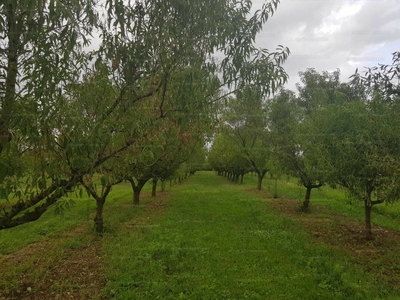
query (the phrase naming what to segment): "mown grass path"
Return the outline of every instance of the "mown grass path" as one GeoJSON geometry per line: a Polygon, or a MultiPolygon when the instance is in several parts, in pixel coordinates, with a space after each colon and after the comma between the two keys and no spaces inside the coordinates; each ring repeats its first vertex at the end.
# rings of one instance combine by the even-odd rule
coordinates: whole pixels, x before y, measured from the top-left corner
{"type": "Polygon", "coordinates": [[[171,199],[165,200],[166,210],[148,219],[135,219],[123,224],[117,232],[104,237],[103,248],[107,257],[107,269],[105,270],[108,282],[104,296],[118,299],[311,299],[397,299],[385,282],[377,282],[370,274],[366,274],[359,268],[350,263],[346,257],[320,244],[313,242],[306,232],[287,217],[275,215],[260,196],[246,194],[242,189],[209,172],[199,172],[183,185],[171,190],[171,199]]]}

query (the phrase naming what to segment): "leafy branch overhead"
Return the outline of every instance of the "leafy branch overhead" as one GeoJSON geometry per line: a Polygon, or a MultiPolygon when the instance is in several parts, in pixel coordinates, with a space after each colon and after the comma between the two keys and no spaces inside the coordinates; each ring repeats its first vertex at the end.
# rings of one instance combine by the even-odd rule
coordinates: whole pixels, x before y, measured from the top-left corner
{"type": "Polygon", "coordinates": [[[97,205],[96,229],[102,230],[102,208],[113,183],[126,179],[143,180],[153,177],[166,178],[192,159],[212,134],[216,122],[217,110],[226,94],[235,93],[247,86],[260,87],[263,94],[270,94],[288,79],[282,67],[289,54],[289,50],[280,45],[275,52],[255,48],[256,36],[278,7],[279,1],[275,0],[266,3],[253,13],[252,2],[247,0],[236,2],[219,0],[191,1],[183,0],[103,1],[6,1],[0,3],[0,33],[5,39],[1,45],[0,98],[1,103],[0,120],[0,196],[6,200],[0,218],[0,228],[4,229],[36,220],[63,197],[73,192],[81,195],[84,188],[95,198],[97,205]],[[85,180],[106,172],[111,179],[98,190],[85,180]],[[216,57],[221,52],[224,56],[220,62],[216,57]]]}

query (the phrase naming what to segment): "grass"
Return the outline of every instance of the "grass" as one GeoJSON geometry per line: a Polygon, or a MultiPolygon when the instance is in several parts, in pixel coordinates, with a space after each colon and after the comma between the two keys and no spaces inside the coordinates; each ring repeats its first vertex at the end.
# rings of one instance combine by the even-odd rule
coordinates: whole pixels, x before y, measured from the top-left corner
{"type": "MultiPolygon", "coordinates": [[[[313,204],[322,205],[330,208],[334,212],[362,222],[365,220],[363,202],[352,199],[348,196],[345,190],[341,188],[333,189],[328,186],[324,186],[320,188],[312,190],[310,202],[310,209],[312,210],[313,204]]],[[[375,205],[372,209],[372,226],[376,225],[390,229],[400,231],[400,223],[398,220],[400,209],[400,202],[394,203],[384,203],[379,205],[375,205]]],[[[301,205],[305,195],[305,188],[299,185],[296,179],[282,179],[278,181],[277,188],[278,196],[286,196],[286,198],[296,201],[301,205]]],[[[254,189],[257,185],[257,177],[250,174],[246,174],[244,182],[243,189],[254,189]]],[[[268,190],[273,193],[275,181],[266,177],[263,182],[263,188],[268,190]]]]}
{"type": "MultiPolygon", "coordinates": [[[[89,229],[93,227],[93,214],[95,211],[95,200],[85,195],[81,198],[71,196],[74,204],[69,208],[65,210],[63,214],[56,213],[54,205],[37,221],[29,223],[5,230],[0,230],[0,255],[9,253],[17,250],[29,244],[54,238],[62,235],[65,231],[70,230],[78,226],[83,226],[89,229]]],[[[114,220],[107,212],[111,212],[123,202],[129,202],[132,198],[132,191],[129,183],[124,183],[119,185],[114,186],[110,194],[107,198],[105,206],[105,220],[106,226],[113,227],[115,222],[119,222],[121,220],[114,220]]],[[[143,189],[144,194],[151,190],[151,183],[147,183],[143,189]]]]}
{"type": "Polygon", "coordinates": [[[289,219],[272,213],[261,197],[246,194],[240,186],[230,184],[222,179],[205,172],[195,174],[185,186],[171,190],[172,197],[165,212],[144,222],[139,226],[122,226],[116,235],[106,236],[103,247],[108,259],[106,296],[115,299],[391,299],[391,289],[387,283],[376,279],[351,263],[347,257],[321,244],[315,244],[310,238],[306,231],[298,227],[296,223],[289,219]]]}
{"type": "MultiPolygon", "coordinates": [[[[294,218],[277,214],[264,194],[249,194],[248,190],[255,188],[256,178],[250,175],[246,176],[244,185],[236,185],[210,172],[198,172],[184,183],[173,187],[156,198],[149,197],[150,185],[146,186],[140,206],[132,207],[130,184],[122,184],[113,188],[105,207],[105,225],[108,231],[100,238],[93,233],[94,200],[85,198],[76,200],[76,205],[62,217],[49,210],[39,221],[8,230],[0,231],[0,266],[3,275],[0,281],[0,299],[27,299],[66,298],[73,295],[75,299],[273,299],[400,299],[400,293],[385,278],[374,273],[380,266],[371,266],[371,271],[355,263],[349,255],[313,238],[312,234],[294,218]]],[[[312,194],[311,205],[315,203],[330,205],[334,213],[346,212],[351,218],[353,213],[346,210],[346,205],[350,205],[342,191],[322,188],[312,194]],[[338,197],[337,201],[327,201],[323,198],[338,197]]],[[[280,183],[277,188],[280,195],[285,194],[296,200],[303,197],[300,188],[293,182],[280,183]]],[[[263,187],[272,188],[273,181],[266,180],[263,187]]]]}
{"type": "MultiPolygon", "coordinates": [[[[104,262],[101,251],[102,239],[95,234],[93,228],[93,216],[95,209],[95,202],[92,198],[83,197],[75,200],[75,204],[63,215],[55,214],[54,208],[45,213],[38,221],[9,229],[0,231],[0,268],[2,272],[0,279],[0,299],[87,299],[100,299],[105,282],[102,266],[104,262]]],[[[107,200],[104,213],[106,226],[109,234],[113,234],[117,229],[120,223],[138,216],[145,211],[142,207],[134,208],[132,204],[132,192],[129,184],[121,184],[114,187],[107,200]]],[[[146,197],[152,185],[144,186],[144,202],[150,202],[146,197]]]]}

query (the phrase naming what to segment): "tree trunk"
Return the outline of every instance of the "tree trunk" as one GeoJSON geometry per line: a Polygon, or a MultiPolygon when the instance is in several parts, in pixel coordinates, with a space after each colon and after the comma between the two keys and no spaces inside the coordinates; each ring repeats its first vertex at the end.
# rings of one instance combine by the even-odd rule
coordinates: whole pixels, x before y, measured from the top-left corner
{"type": "Polygon", "coordinates": [[[276,198],[274,199],[278,198],[277,187],[277,178],[275,178],[274,181],[274,193],[273,198],[276,198]]]}
{"type": "Polygon", "coordinates": [[[303,207],[302,205],[303,210],[308,210],[309,206],[310,196],[311,196],[312,186],[308,185],[307,187],[306,185],[306,193],[305,198],[303,202],[303,207]]]}
{"type": "Polygon", "coordinates": [[[103,213],[103,209],[106,199],[108,195],[111,190],[112,185],[110,184],[106,186],[106,187],[102,192],[101,196],[98,195],[95,189],[86,187],[90,192],[92,196],[96,201],[96,214],[94,220],[95,229],[97,233],[101,234],[104,232],[103,213]]]}
{"type": "MultiPolygon", "coordinates": [[[[20,24],[21,20],[18,20],[18,16],[15,12],[17,9],[17,3],[14,4],[4,5],[3,9],[7,19],[5,31],[7,32],[8,46],[4,49],[7,54],[7,62],[6,75],[4,87],[5,87],[4,96],[2,100],[2,108],[0,112],[0,132],[4,133],[8,132],[10,120],[12,114],[15,101],[16,89],[18,73],[18,61],[19,55],[18,50],[20,47],[21,35],[20,24]]],[[[8,142],[9,142],[8,135],[4,138],[0,138],[0,154],[8,142]]]]}
{"type": "Polygon", "coordinates": [[[244,178],[244,172],[242,172],[240,176],[240,184],[243,184],[244,178]]]}
{"type": "Polygon", "coordinates": [[[135,205],[139,205],[140,199],[140,193],[144,185],[147,181],[148,180],[139,180],[136,186],[135,181],[131,178],[126,179],[131,183],[131,185],[133,192],[133,204],[135,205]]]}
{"type": "Polygon", "coordinates": [[[94,219],[94,223],[96,232],[101,234],[102,233],[104,232],[103,213],[103,209],[105,201],[105,198],[101,198],[103,197],[96,199],[96,214],[94,219]]]}
{"type": "Polygon", "coordinates": [[[140,194],[141,188],[140,190],[137,186],[134,190],[133,197],[133,204],[135,205],[139,205],[140,201],[140,194]]]}
{"type": "Polygon", "coordinates": [[[260,190],[262,189],[262,182],[264,177],[266,173],[267,172],[257,172],[258,178],[257,189],[260,190]]]}
{"type": "Polygon", "coordinates": [[[365,227],[366,239],[371,241],[372,237],[371,218],[371,214],[372,206],[370,202],[371,201],[366,200],[364,201],[365,213],[365,227]]]}
{"type": "Polygon", "coordinates": [[[158,180],[157,178],[153,178],[152,185],[152,197],[156,197],[157,189],[157,184],[158,180]]]}

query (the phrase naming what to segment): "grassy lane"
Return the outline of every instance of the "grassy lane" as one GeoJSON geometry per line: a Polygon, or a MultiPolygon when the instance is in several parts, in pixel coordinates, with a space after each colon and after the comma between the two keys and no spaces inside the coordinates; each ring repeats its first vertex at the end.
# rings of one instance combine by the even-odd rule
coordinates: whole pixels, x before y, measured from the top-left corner
{"type": "Polygon", "coordinates": [[[117,232],[104,236],[103,245],[107,258],[108,268],[105,270],[108,282],[104,295],[118,299],[311,299],[397,299],[385,282],[378,282],[359,268],[350,263],[344,255],[312,242],[307,233],[288,218],[273,214],[261,197],[247,194],[239,186],[233,185],[211,173],[201,172],[192,177],[182,186],[174,188],[171,192],[172,199],[166,201],[168,208],[163,214],[158,214],[149,219],[134,219],[121,225],[117,232]]]}
{"type": "MultiPolygon", "coordinates": [[[[365,218],[364,213],[364,206],[363,202],[356,199],[350,199],[346,194],[346,190],[342,188],[333,189],[326,185],[317,189],[312,190],[310,202],[310,209],[313,210],[313,204],[323,205],[330,208],[337,213],[359,221],[364,222],[365,218]]],[[[372,224],[395,230],[400,231],[399,213],[400,209],[400,202],[393,203],[386,203],[373,206],[371,218],[372,224]]],[[[278,197],[285,195],[290,199],[298,201],[299,205],[300,206],[305,196],[306,190],[303,186],[299,185],[297,179],[291,178],[293,179],[282,179],[277,181],[277,191],[278,197]]],[[[242,188],[249,189],[254,189],[257,185],[257,177],[250,174],[246,174],[242,188]]],[[[267,177],[263,180],[263,188],[270,191],[272,194],[274,191],[275,181],[267,177]]]]}
{"type": "MultiPolygon", "coordinates": [[[[71,197],[74,201],[73,205],[65,210],[63,214],[59,214],[55,213],[56,205],[51,207],[39,220],[15,227],[10,229],[0,230],[0,261],[3,254],[11,253],[32,243],[47,241],[60,237],[77,226],[81,226],[94,234],[93,225],[93,219],[96,208],[94,199],[84,194],[83,198],[75,197],[72,193],[71,197]]],[[[124,183],[114,186],[110,194],[107,198],[104,210],[105,225],[108,229],[116,227],[115,225],[126,220],[126,218],[132,218],[132,213],[137,213],[131,204],[132,194],[132,190],[129,183],[124,183]],[[131,207],[128,211],[125,206],[123,213],[115,213],[121,205],[121,203],[125,203],[131,207]]],[[[151,184],[146,184],[142,191],[147,194],[151,189],[151,184]]]]}

